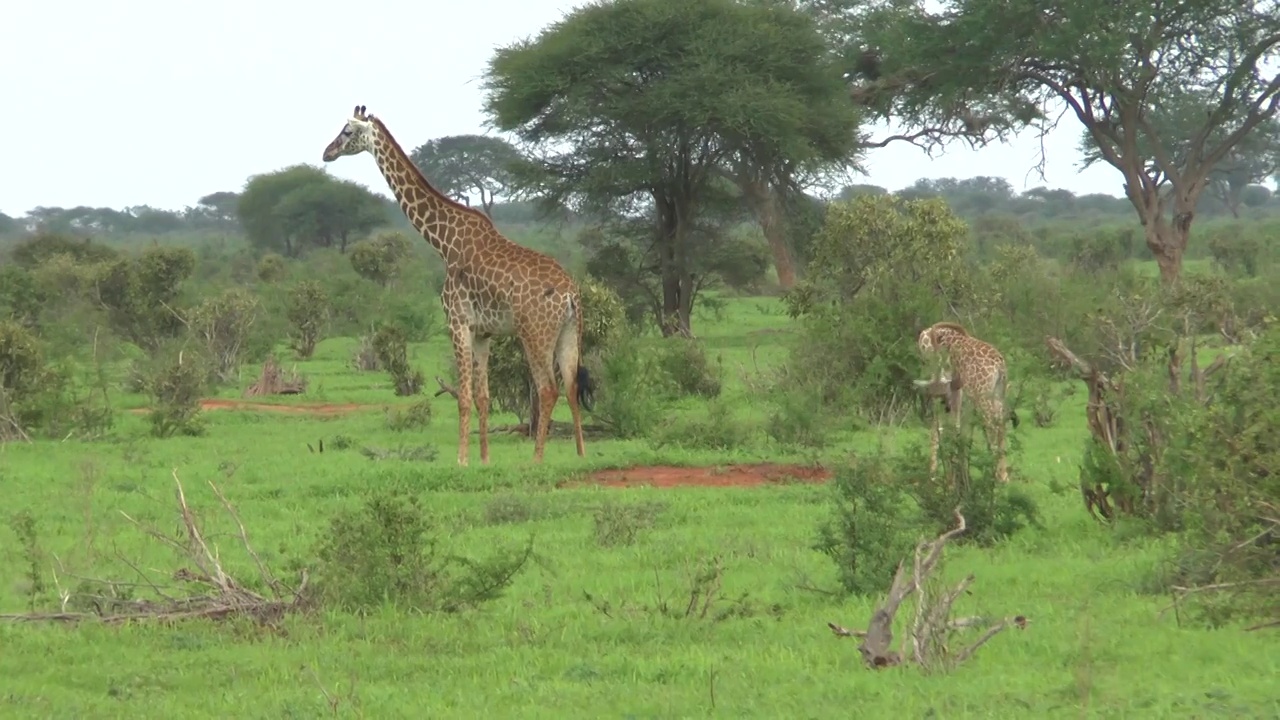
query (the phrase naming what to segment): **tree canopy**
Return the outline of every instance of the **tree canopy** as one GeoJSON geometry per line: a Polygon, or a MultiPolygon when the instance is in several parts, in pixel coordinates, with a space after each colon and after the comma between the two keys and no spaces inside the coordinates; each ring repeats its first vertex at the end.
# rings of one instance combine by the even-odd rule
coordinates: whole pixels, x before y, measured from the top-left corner
{"type": "Polygon", "coordinates": [[[1172,4],[1163,0],[949,0],[933,11],[918,2],[875,2],[832,0],[815,3],[842,33],[849,70],[857,79],[852,95],[859,104],[905,125],[908,131],[892,138],[930,145],[962,137],[980,144],[1033,124],[1043,132],[1057,124],[1061,110],[1081,124],[1096,157],[1122,173],[1126,195],[1145,227],[1145,238],[1167,281],[1177,278],[1197,204],[1215,168],[1280,110],[1280,74],[1273,62],[1280,58],[1280,1],[1192,0],[1172,4]]]}
{"type": "Polygon", "coordinates": [[[491,215],[497,197],[511,197],[515,192],[515,167],[523,161],[521,153],[507,141],[497,137],[471,134],[441,137],[421,145],[410,154],[411,159],[431,182],[440,190],[451,197],[461,197],[474,193],[478,196],[485,213],[491,215]]]}
{"type": "Polygon", "coordinates": [[[328,247],[336,246],[344,252],[350,240],[388,222],[390,218],[386,201],[359,184],[334,179],[322,170],[311,165],[297,165],[274,172],[252,177],[239,197],[236,212],[247,237],[255,246],[295,257],[308,245],[328,247]]]}
{"type": "Polygon", "coordinates": [[[666,332],[687,333],[697,280],[689,262],[698,215],[723,193],[719,185],[736,164],[747,163],[766,179],[788,183],[793,167],[847,166],[856,151],[858,119],[836,60],[811,17],[788,5],[720,0],[619,0],[582,7],[537,36],[497,51],[486,75],[487,109],[498,129],[514,133],[534,151],[523,179],[553,205],[563,204],[598,217],[649,218],[662,290],[662,324],[666,332]]]}

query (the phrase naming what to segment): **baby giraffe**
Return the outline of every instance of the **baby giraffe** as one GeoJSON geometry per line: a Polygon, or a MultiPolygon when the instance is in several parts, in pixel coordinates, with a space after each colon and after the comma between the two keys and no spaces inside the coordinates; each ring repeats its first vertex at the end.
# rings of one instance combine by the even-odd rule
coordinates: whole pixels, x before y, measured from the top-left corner
{"type": "MultiPolygon", "coordinates": [[[[1007,367],[1003,355],[992,345],[972,336],[959,323],[939,322],[923,330],[918,337],[918,348],[925,358],[938,357],[945,354],[951,371],[947,378],[951,393],[949,411],[954,415],[956,426],[960,426],[964,390],[970,390],[982,416],[988,441],[995,449],[997,456],[997,481],[1008,482],[1008,472],[1006,463],[1004,423],[1006,419],[1004,399],[1007,385],[1007,367]]],[[[935,428],[932,445],[931,471],[936,469],[938,440],[935,428]]],[[[1017,413],[1009,413],[1014,428],[1018,426],[1017,413]]]]}

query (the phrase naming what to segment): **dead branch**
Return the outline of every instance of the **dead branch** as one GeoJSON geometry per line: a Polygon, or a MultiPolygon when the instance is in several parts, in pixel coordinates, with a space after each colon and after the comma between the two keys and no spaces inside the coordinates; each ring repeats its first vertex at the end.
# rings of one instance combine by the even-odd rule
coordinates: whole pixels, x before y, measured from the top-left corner
{"type": "MultiPolygon", "coordinates": [[[[171,597],[135,565],[129,564],[155,592],[159,600],[138,599],[126,600],[116,597],[65,593],[61,603],[64,608],[71,601],[94,608],[92,612],[66,612],[11,614],[0,615],[0,619],[21,622],[77,622],[94,620],[108,624],[121,624],[133,621],[154,620],[166,622],[194,619],[222,620],[237,617],[249,617],[262,624],[274,626],[284,615],[304,609],[306,602],[305,592],[308,578],[304,570],[297,589],[284,591],[281,584],[267,569],[248,541],[248,534],[237,513],[217,486],[210,482],[211,487],[239,529],[239,536],[246,552],[257,564],[262,583],[273,591],[273,597],[266,597],[246,588],[225,570],[217,552],[210,549],[197,519],[188,504],[182,484],[175,469],[172,474],[176,487],[176,498],[185,531],[185,544],[152,527],[146,527],[125,513],[120,513],[146,534],[181,552],[197,571],[182,566],[171,575],[173,580],[203,588],[204,592],[181,597],[171,597]]],[[[126,584],[96,579],[110,588],[126,584]]]]}
{"type": "MultiPolygon", "coordinates": [[[[1124,425],[1119,412],[1119,403],[1123,396],[1123,387],[1093,365],[1077,356],[1059,338],[1045,337],[1046,345],[1061,363],[1072,369],[1075,375],[1084,382],[1088,390],[1086,413],[1087,424],[1092,435],[1101,446],[1107,448],[1113,455],[1117,455],[1125,449],[1124,425]]],[[[1086,508],[1095,519],[1111,520],[1115,514],[1109,490],[1100,483],[1090,487],[1082,482],[1081,489],[1086,508]]],[[[1121,510],[1132,512],[1132,499],[1117,499],[1121,510]]]]}
{"type": "Polygon", "coordinates": [[[858,650],[869,668],[893,667],[905,661],[914,663],[927,670],[953,667],[972,657],[976,650],[1010,625],[1024,629],[1028,621],[1022,616],[1009,618],[988,627],[980,637],[955,655],[948,657],[947,640],[954,631],[984,624],[983,619],[971,617],[953,620],[950,616],[952,604],[966,592],[974,578],[971,574],[952,588],[931,599],[925,589],[926,584],[935,571],[945,544],[966,530],[967,523],[957,507],[954,512],[957,525],[931,541],[923,540],[916,547],[911,574],[906,573],[902,562],[897,568],[886,600],[883,605],[875,610],[864,632],[828,622],[829,629],[838,637],[857,637],[862,639],[858,650]],[[912,594],[916,595],[915,617],[910,631],[911,651],[907,654],[905,637],[900,651],[893,650],[892,624],[899,608],[906,598],[912,594]]]}
{"type": "Polygon", "coordinates": [[[242,393],[242,397],[257,397],[261,396],[301,394],[305,392],[307,385],[307,380],[293,371],[286,376],[273,356],[267,359],[262,368],[259,378],[242,393]]]}
{"type": "Polygon", "coordinates": [[[446,383],[440,376],[436,376],[435,379],[439,387],[439,388],[433,395],[433,397],[438,397],[444,394],[448,394],[457,399],[458,397],[458,390],[446,383]]]}

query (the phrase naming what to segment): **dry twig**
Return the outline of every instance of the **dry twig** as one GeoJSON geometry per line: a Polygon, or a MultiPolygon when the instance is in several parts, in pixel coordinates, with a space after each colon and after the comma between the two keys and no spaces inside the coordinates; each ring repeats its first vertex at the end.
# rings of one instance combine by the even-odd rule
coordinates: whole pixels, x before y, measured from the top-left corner
{"type": "Polygon", "coordinates": [[[937,567],[943,548],[947,542],[964,532],[968,525],[957,507],[954,513],[958,525],[931,541],[921,541],[916,547],[911,573],[907,573],[901,562],[896,571],[886,600],[883,605],[875,610],[865,631],[850,629],[830,622],[828,626],[837,637],[857,637],[862,639],[858,649],[869,668],[893,667],[905,661],[914,663],[928,670],[955,666],[972,657],[976,650],[1010,625],[1024,629],[1029,621],[1023,616],[1008,618],[991,626],[976,640],[953,656],[948,656],[946,641],[954,630],[982,625],[984,620],[972,617],[952,620],[950,616],[952,604],[965,592],[975,577],[969,575],[952,588],[931,599],[925,589],[925,584],[937,567]],[[902,602],[913,593],[917,596],[915,617],[910,631],[911,651],[907,654],[905,637],[900,651],[893,650],[892,624],[902,602]]]}
{"type": "MultiPolygon", "coordinates": [[[[185,544],[170,537],[153,527],[146,527],[122,511],[122,515],[145,533],[183,554],[198,571],[182,567],[173,573],[172,580],[205,587],[205,592],[182,597],[172,597],[133,563],[128,563],[160,599],[156,600],[124,600],[114,597],[75,596],[68,593],[61,599],[63,609],[73,598],[93,607],[95,612],[65,612],[13,614],[0,615],[0,619],[29,622],[40,621],[73,622],[95,620],[108,624],[123,624],[131,621],[154,620],[169,622],[192,619],[224,620],[235,617],[249,617],[262,624],[275,625],[286,613],[304,609],[307,578],[305,571],[297,588],[284,592],[281,584],[267,569],[249,543],[247,532],[237,513],[214,483],[210,482],[211,487],[239,529],[241,542],[258,567],[262,582],[274,592],[272,598],[265,597],[244,587],[225,570],[216,551],[209,548],[205,536],[187,502],[184,489],[175,469],[173,473],[178,506],[185,530],[185,544]]],[[[101,580],[94,580],[113,588],[127,584],[101,580]]]]}

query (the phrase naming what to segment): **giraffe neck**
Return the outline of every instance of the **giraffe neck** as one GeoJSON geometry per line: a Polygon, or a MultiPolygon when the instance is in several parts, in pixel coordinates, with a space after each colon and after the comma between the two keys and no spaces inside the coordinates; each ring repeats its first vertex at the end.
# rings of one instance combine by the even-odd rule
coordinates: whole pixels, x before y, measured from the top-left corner
{"type": "Polygon", "coordinates": [[[379,169],[404,213],[414,227],[439,253],[447,266],[463,265],[484,239],[487,233],[467,232],[468,228],[491,226],[489,219],[477,211],[447,197],[431,185],[379,119],[373,119],[377,131],[373,152],[379,169]],[[471,215],[481,215],[482,222],[478,223],[471,215]]]}

